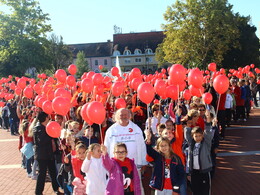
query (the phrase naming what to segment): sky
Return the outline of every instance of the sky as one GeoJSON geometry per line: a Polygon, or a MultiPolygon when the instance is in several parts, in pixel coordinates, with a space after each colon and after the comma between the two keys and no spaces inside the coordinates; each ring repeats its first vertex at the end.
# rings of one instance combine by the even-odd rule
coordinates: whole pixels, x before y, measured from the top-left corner
{"type": "MultiPolygon", "coordinates": [[[[163,16],[168,6],[172,5],[176,0],[133,0],[129,1],[123,0],[49,0],[38,0],[44,13],[48,13],[51,20],[49,22],[52,26],[54,35],[55,34],[63,37],[63,41],[67,44],[105,42],[108,40],[113,40],[114,28],[114,24],[122,29],[122,33],[158,31],[162,30],[161,28],[161,24],[165,23],[163,16]]],[[[260,29],[260,14],[259,10],[260,4],[260,0],[229,0],[228,2],[233,5],[233,12],[239,12],[241,16],[246,16],[250,15],[252,19],[251,24],[260,29]]],[[[260,30],[257,31],[257,36],[260,37],[260,30]]]]}

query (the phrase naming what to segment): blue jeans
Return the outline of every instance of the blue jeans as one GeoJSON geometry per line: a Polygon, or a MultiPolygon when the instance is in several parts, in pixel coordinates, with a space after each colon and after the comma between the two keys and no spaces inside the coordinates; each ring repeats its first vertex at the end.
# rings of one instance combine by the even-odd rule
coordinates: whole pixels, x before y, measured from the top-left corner
{"type": "Polygon", "coordinates": [[[33,159],[34,157],[29,158],[31,159],[26,159],[26,166],[27,174],[30,174],[32,171],[32,167],[33,159]]]}
{"type": "Polygon", "coordinates": [[[180,188],[180,195],[187,195],[187,176],[185,172],[185,175],[181,183],[180,188]]]}
{"type": "Polygon", "coordinates": [[[9,120],[10,126],[11,134],[18,133],[19,120],[18,122],[18,120],[14,118],[10,118],[9,120]]]}

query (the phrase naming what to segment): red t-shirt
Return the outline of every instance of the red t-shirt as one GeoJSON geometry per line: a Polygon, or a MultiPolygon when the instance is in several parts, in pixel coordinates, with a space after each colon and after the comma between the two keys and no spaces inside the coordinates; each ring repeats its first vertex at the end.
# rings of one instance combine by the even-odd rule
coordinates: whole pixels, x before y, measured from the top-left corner
{"type": "Polygon", "coordinates": [[[172,190],[170,189],[172,189],[172,185],[170,175],[170,167],[171,159],[165,159],[165,163],[164,161],[165,167],[164,165],[165,171],[165,176],[164,185],[164,189],[172,190]]]}
{"type": "Polygon", "coordinates": [[[80,178],[82,182],[84,180],[84,176],[81,173],[81,167],[83,163],[83,160],[81,160],[76,157],[76,152],[77,151],[73,150],[71,152],[71,160],[73,172],[74,176],[80,178]]]}

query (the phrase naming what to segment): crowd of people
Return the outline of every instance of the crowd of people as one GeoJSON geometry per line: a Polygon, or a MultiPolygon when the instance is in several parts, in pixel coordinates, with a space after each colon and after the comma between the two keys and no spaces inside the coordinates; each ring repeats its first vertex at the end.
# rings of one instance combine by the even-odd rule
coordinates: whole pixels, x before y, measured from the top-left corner
{"type": "Polygon", "coordinates": [[[144,194],[169,195],[175,194],[186,195],[190,189],[194,195],[209,195],[211,190],[211,180],[214,176],[216,164],[216,158],[220,140],[225,139],[225,129],[233,122],[245,122],[250,115],[251,108],[258,105],[257,93],[260,93],[260,88],[253,77],[240,79],[231,76],[228,90],[221,95],[216,92],[211,82],[203,83],[204,90],[212,95],[213,99],[210,104],[206,104],[201,97],[193,96],[190,100],[185,99],[181,92],[177,101],[170,98],[163,99],[156,94],[153,101],[148,106],[139,100],[133,90],[127,88],[121,96],[126,102],[126,107],[117,109],[115,105],[115,97],[109,96],[109,100],[105,102],[106,116],[102,124],[92,124],[83,120],[81,110],[84,104],[91,100],[91,92],[87,98],[82,93],[78,93],[76,98],[77,104],[70,108],[69,114],[65,116],[56,113],[48,114],[34,104],[34,100],[21,95],[17,95],[7,101],[1,109],[1,119],[2,128],[19,137],[19,149],[22,155],[22,166],[27,170],[28,178],[36,180],[35,194],[43,194],[45,182],[50,180],[55,194],[100,195],[106,194],[119,195],[144,194]],[[62,128],[59,138],[52,137],[47,133],[46,127],[50,121],[56,121],[62,128]]]}

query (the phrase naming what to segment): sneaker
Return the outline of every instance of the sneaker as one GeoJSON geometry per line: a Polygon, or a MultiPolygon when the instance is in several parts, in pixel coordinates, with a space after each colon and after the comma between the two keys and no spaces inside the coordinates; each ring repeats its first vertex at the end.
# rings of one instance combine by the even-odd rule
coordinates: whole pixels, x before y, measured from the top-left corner
{"type": "Polygon", "coordinates": [[[31,178],[33,180],[37,180],[38,175],[32,175],[31,178]]]}
{"type": "Polygon", "coordinates": [[[27,175],[29,179],[30,178],[33,176],[32,173],[33,172],[30,173],[27,175]]]}
{"type": "Polygon", "coordinates": [[[248,120],[246,119],[242,119],[246,122],[248,120]]]}

